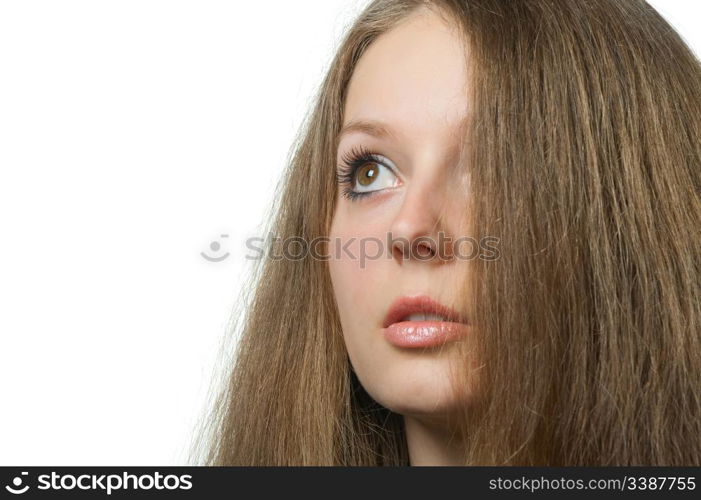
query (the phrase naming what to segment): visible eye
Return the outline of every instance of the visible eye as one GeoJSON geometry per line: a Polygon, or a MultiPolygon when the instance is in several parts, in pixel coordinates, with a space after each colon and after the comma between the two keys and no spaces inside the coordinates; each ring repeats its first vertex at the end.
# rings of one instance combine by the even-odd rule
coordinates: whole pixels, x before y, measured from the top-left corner
{"type": "Polygon", "coordinates": [[[386,165],[387,160],[380,155],[370,152],[359,146],[344,155],[337,176],[339,184],[344,187],[343,195],[350,200],[355,200],[381,190],[399,185],[399,179],[395,173],[393,168],[386,165]]]}

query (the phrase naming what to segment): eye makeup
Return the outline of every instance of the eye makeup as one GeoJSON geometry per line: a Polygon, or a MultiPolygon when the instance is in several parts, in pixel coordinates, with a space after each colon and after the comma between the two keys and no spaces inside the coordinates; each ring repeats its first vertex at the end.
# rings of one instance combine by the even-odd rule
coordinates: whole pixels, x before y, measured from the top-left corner
{"type": "Polygon", "coordinates": [[[373,152],[362,146],[357,146],[342,155],[341,163],[338,167],[337,178],[338,184],[343,188],[342,195],[350,200],[355,201],[373,195],[388,187],[394,187],[398,180],[395,170],[383,156],[373,152]],[[382,182],[377,179],[386,181],[387,174],[396,180],[387,186],[382,186],[382,182]],[[362,179],[357,178],[359,173],[363,175],[362,179]]]}

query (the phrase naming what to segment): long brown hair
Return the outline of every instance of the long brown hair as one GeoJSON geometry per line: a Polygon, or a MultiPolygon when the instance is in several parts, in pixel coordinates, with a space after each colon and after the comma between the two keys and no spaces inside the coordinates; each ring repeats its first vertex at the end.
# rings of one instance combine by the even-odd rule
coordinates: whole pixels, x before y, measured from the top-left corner
{"type": "MultiPolygon", "coordinates": [[[[268,232],[283,238],[300,237],[309,242],[328,234],[336,200],[335,157],[346,89],[354,66],[370,44],[417,9],[427,7],[444,14],[459,28],[469,52],[471,120],[464,139],[469,146],[470,194],[468,205],[476,237],[499,237],[500,259],[474,261],[474,275],[464,290],[479,339],[480,401],[464,409],[465,464],[534,465],[701,465],[701,65],[667,21],[642,0],[434,0],[375,0],[366,7],[344,37],[302,129],[278,191],[268,232]]],[[[408,455],[401,417],[370,399],[352,372],[345,349],[326,261],[309,257],[301,259],[264,259],[256,270],[231,369],[202,430],[203,462],[215,465],[408,465],[408,455]]],[[[456,387],[475,375],[458,366],[456,387]]]]}

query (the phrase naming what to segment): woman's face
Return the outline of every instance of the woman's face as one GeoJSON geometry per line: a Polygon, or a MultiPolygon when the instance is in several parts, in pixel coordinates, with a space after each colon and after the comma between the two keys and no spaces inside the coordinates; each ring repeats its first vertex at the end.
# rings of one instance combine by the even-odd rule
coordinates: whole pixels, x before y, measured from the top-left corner
{"type": "MultiPolygon", "coordinates": [[[[437,15],[427,10],[416,12],[372,44],[358,62],[351,79],[344,108],[344,131],[340,136],[336,160],[346,174],[346,183],[341,183],[330,234],[335,249],[329,265],[345,341],[352,365],[365,390],[380,404],[405,416],[448,414],[472,394],[468,388],[459,398],[451,392],[449,361],[459,362],[457,342],[473,342],[464,318],[447,323],[449,312],[440,311],[442,318],[413,316],[432,306],[426,297],[465,315],[456,305],[458,287],[467,277],[466,259],[430,258],[437,249],[439,233],[454,240],[466,234],[463,221],[469,191],[459,148],[468,108],[465,51],[458,34],[437,15]],[[351,171],[342,165],[358,153],[373,153],[372,159],[359,160],[351,171]],[[416,246],[403,246],[402,238],[416,246]],[[345,127],[363,122],[364,126],[345,127]],[[396,241],[388,244],[388,236],[396,241]]],[[[448,247],[441,255],[452,255],[448,247]]]]}

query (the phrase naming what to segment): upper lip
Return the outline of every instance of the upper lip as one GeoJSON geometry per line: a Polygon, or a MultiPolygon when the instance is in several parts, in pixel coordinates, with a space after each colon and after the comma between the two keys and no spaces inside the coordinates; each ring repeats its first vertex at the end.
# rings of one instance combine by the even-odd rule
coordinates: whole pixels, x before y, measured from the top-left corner
{"type": "Polygon", "coordinates": [[[386,328],[392,324],[398,322],[407,316],[414,314],[431,314],[443,316],[446,321],[460,323],[465,322],[464,318],[456,311],[436,301],[427,295],[411,296],[400,297],[393,302],[388,311],[383,324],[383,328],[386,328]]]}

